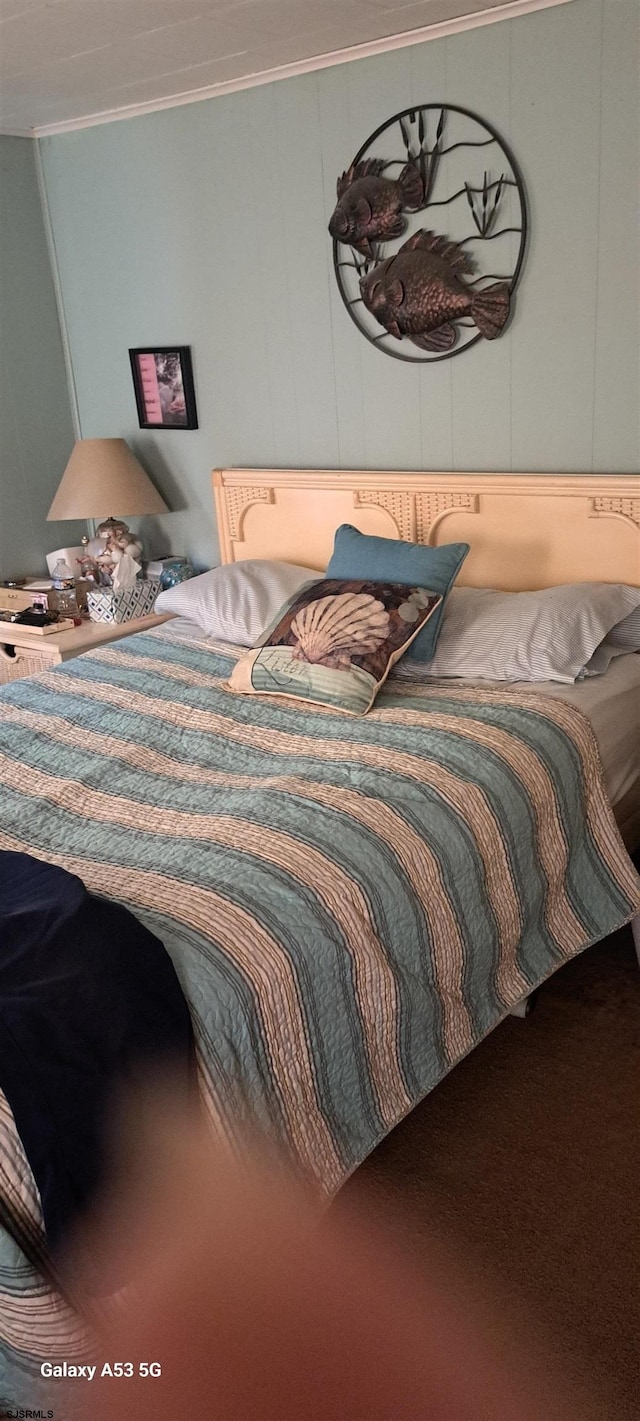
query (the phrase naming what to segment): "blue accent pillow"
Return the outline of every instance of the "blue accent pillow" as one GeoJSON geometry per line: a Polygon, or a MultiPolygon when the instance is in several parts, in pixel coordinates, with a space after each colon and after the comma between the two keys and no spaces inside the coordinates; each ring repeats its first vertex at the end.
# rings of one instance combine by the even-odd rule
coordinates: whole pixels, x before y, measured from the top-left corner
{"type": "Polygon", "coordinates": [[[434,657],[446,597],[470,549],[468,543],[454,543],[437,547],[429,547],[404,541],[363,534],[352,525],[344,524],[336,530],[333,553],[325,577],[333,579],[362,579],[424,587],[440,594],[443,600],[406,653],[407,657],[425,663],[434,657]]]}

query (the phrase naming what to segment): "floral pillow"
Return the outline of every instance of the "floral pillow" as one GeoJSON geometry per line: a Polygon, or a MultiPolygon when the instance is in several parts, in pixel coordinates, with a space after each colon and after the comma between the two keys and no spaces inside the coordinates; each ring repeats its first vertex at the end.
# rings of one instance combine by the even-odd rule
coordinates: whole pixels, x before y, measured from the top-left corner
{"type": "Polygon", "coordinates": [[[291,597],[257,647],[237,663],[230,680],[231,689],[240,693],[293,696],[306,701],[333,706],[355,714],[364,714],[370,709],[389,672],[443,601],[441,595],[426,588],[364,580],[327,579],[309,584],[291,597]]]}

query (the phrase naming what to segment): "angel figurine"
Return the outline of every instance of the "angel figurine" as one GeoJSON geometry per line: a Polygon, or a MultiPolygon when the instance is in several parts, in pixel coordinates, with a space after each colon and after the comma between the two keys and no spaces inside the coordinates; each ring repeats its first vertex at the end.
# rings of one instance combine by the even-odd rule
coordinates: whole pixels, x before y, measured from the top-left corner
{"type": "Polygon", "coordinates": [[[142,560],[142,541],[128,529],[126,525],[121,524],[117,530],[111,534],[110,541],[112,552],[118,551],[124,556],[129,556],[139,564],[140,571],[142,560]]]}
{"type": "MultiPolygon", "coordinates": [[[[117,590],[126,590],[134,585],[141,570],[141,566],[128,547],[123,551],[116,547],[110,554],[112,561],[112,587],[117,590]]],[[[131,540],[134,545],[136,540],[131,540]]]]}
{"type": "Polygon", "coordinates": [[[102,587],[117,586],[122,588],[133,584],[141,570],[142,556],[142,544],[139,538],[129,530],[128,526],[120,520],[108,519],[98,526],[95,537],[91,541],[83,539],[84,555],[80,565],[102,587]],[[118,580],[116,583],[116,572],[118,568],[118,580]]]}

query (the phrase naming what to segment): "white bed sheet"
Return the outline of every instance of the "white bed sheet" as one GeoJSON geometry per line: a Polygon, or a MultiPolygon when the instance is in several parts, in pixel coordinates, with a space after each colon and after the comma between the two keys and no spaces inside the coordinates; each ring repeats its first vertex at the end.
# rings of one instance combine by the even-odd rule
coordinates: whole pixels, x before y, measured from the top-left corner
{"type": "MultiPolygon", "coordinates": [[[[640,654],[626,654],[614,658],[605,674],[570,685],[553,682],[481,683],[533,691],[537,694],[548,695],[574,705],[588,717],[592,724],[599,748],[607,791],[613,808],[636,798],[640,804],[640,654]]],[[[201,627],[185,618],[177,617],[155,630],[154,635],[160,636],[164,633],[207,644],[208,639],[201,627]]]]}
{"type": "Polygon", "coordinates": [[[586,679],[576,684],[543,683],[530,688],[572,704],[584,713],[590,720],[598,743],[608,795],[614,808],[636,792],[640,800],[640,653],[617,656],[603,675],[586,679]]]}

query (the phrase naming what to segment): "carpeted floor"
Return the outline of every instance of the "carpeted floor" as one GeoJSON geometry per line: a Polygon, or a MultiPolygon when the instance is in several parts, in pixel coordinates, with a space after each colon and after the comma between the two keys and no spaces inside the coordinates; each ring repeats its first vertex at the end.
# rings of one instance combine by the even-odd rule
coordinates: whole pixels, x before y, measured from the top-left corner
{"type": "Polygon", "coordinates": [[[540,1330],[550,1356],[570,1382],[589,1394],[599,1421],[639,1421],[640,1403],[640,974],[628,928],[569,963],[540,990],[534,1012],[524,1021],[509,1018],[441,1083],[359,1170],[343,1192],[348,1202],[358,1201],[357,1191],[399,1218],[419,1262],[421,1243],[427,1257],[430,1239],[449,1240],[471,1266],[475,1278],[498,1297],[515,1328],[540,1330]]]}

